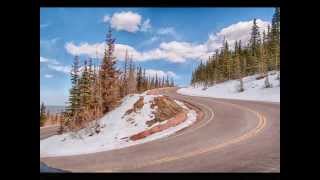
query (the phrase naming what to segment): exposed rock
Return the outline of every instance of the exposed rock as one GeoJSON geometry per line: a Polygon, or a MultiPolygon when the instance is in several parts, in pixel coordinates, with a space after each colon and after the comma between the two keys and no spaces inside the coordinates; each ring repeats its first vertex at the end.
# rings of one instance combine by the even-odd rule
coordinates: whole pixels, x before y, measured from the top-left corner
{"type": "Polygon", "coordinates": [[[158,132],[162,131],[171,127],[177,126],[179,124],[183,122],[187,119],[187,113],[182,111],[172,118],[168,120],[165,124],[161,124],[153,127],[152,128],[139,133],[134,135],[130,137],[130,140],[138,140],[146,137],[158,132]]]}
{"type": "Polygon", "coordinates": [[[179,113],[183,111],[183,108],[179,106],[176,102],[164,96],[159,96],[161,97],[156,97],[155,96],[154,101],[151,105],[151,108],[153,108],[157,105],[157,109],[154,114],[155,116],[156,117],[152,120],[146,122],[146,123],[149,127],[158,122],[161,122],[173,117],[179,113]]]}
{"type": "Polygon", "coordinates": [[[131,112],[136,112],[141,109],[144,105],[144,97],[142,96],[140,96],[139,100],[135,103],[132,109],[127,110],[124,116],[133,113],[131,112]]]}

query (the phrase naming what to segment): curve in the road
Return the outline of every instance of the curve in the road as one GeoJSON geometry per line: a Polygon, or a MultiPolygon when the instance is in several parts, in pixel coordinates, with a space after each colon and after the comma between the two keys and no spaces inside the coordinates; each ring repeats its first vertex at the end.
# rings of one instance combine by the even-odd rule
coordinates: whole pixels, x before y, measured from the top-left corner
{"type": "MultiPolygon", "coordinates": [[[[264,116],[260,113],[251,109],[234,104],[230,103],[218,102],[219,101],[216,102],[226,104],[228,105],[235,106],[239,108],[250,112],[254,114],[255,114],[259,121],[258,125],[254,128],[244,134],[240,136],[223,143],[205,148],[206,149],[200,149],[185,154],[174,156],[169,156],[158,160],[137,165],[136,166],[131,168],[132,169],[136,168],[140,168],[152,165],[173,161],[186,158],[191,157],[202,154],[207,152],[216,150],[227,146],[247,139],[257,134],[265,127],[266,123],[266,117],[264,116]]],[[[183,135],[187,133],[193,132],[201,128],[211,121],[213,120],[214,114],[211,110],[212,114],[210,119],[200,126],[199,126],[191,131],[187,131],[183,133],[175,135],[169,138],[172,138],[183,135]]],[[[112,170],[107,170],[104,172],[114,172],[119,171],[115,169],[112,170]]],[[[211,109],[205,105],[198,103],[196,104],[206,108],[211,109]]],[[[123,171],[123,169],[119,169],[119,170],[123,171]]]]}
{"type": "Polygon", "coordinates": [[[63,157],[41,158],[41,160],[53,167],[80,172],[103,172],[118,171],[151,172],[155,171],[164,172],[180,172],[184,171],[191,172],[239,172],[280,172],[280,107],[276,104],[249,101],[229,100],[187,96],[180,95],[171,91],[164,93],[174,99],[185,101],[200,108],[204,114],[203,118],[188,128],[169,137],[122,149],[90,154],[63,157]]]}

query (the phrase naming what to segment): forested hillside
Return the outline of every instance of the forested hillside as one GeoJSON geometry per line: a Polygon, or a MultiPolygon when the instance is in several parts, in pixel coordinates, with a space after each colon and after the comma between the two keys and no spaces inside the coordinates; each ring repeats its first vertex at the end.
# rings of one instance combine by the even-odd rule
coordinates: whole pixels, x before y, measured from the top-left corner
{"type": "MultiPolygon", "coordinates": [[[[103,58],[100,65],[93,65],[93,60],[89,58],[84,60],[84,64],[80,66],[80,60],[77,55],[74,59],[71,74],[71,79],[72,87],[70,90],[69,100],[66,109],[63,113],[63,117],[61,120],[61,133],[64,131],[76,131],[87,126],[91,122],[95,121],[118,106],[122,98],[129,94],[140,93],[153,88],[172,87],[174,86],[174,82],[173,78],[156,76],[147,76],[145,70],[140,67],[136,67],[132,59],[127,52],[126,55],[123,69],[121,70],[116,68],[116,63],[117,61],[114,55],[115,38],[113,38],[111,29],[110,27],[106,37],[106,47],[103,58]]],[[[99,125],[96,124],[98,132],[99,130],[99,125]]]]}
{"type": "MultiPolygon", "coordinates": [[[[193,71],[191,83],[193,86],[202,85],[206,87],[229,80],[239,79],[240,85],[239,92],[243,91],[243,77],[255,74],[260,74],[259,78],[265,78],[265,86],[266,88],[270,87],[269,78],[267,72],[273,70],[280,70],[280,8],[276,8],[272,20],[272,25],[268,27],[268,30],[261,33],[255,18],[253,21],[250,40],[246,43],[237,40],[234,45],[230,45],[227,40],[224,40],[224,44],[222,48],[218,50],[205,62],[201,62],[197,68],[193,71]]],[[[280,79],[280,75],[276,78],[280,79]]]]}

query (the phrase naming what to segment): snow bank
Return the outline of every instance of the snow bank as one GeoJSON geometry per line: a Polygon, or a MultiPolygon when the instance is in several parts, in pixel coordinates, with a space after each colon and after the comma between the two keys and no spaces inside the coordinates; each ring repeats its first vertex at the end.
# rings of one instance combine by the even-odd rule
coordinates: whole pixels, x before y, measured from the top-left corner
{"type": "Polygon", "coordinates": [[[265,78],[257,80],[255,78],[259,75],[248,76],[243,79],[244,87],[244,92],[236,92],[240,84],[238,80],[232,80],[217,84],[213,86],[209,87],[205,90],[203,90],[203,86],[195,87],[197,88],[192,87],[182,88],[177,91],[178,93],[186,95],[196,96],[211,97],[231,99],[251,100],[258,101],[280,102],[280,80],[277,80],[277,75],[281,72],[273,71],[269,71],[269,81],[273,88],[264,88],[264,84],[265,78]]]}
{"type": "Polygon", "coordinates": [[[196,112],[187,108],[182,102],[178,102],[187,112],[187,120],[180,124],[149,136],[143,139],[134,141],[130,140],[129,137],[140,132],[151,128],[156,125],[148,127],[146,121],[152,120],[154,117],[153,113],[157,108],[152,109],[151,104],[154,98],[162,95],[149,95],[145,94],[135,94],[124,98],[120,106],[107,114],[99,120],[100,125],[103,127],[100,133],[90,137],[86,130],[82,130],[76,135],[81,138],[75,138],[72,133],[67,133],[60,135],[56,135],[40,141],[40,157],[65,156],[98,152],[122,148],[147,142],[168,136],[190,125],[196,121],[196,112]],[[133,107],[134,103],[139,100],[140,96],[144,96],[144,104],[142,108],[136,112],[125,115],[126,112],[133,107]]]}

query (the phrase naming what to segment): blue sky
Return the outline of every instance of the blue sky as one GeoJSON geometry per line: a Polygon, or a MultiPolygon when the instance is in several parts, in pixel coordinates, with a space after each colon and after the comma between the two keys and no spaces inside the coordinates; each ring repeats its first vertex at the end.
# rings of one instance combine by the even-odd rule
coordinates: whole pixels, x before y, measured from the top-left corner
{"type": "Polygon", "coordinates": [[[69,70],[73,60],[74,55],[80,55],[81,60],[90,57],[100,57],[103,53],[104,41],[106,32],[108,26],[112,27],[114,36],[116,39],[116,56],[118,60],[117,66],[121,69],[125,51],[128,50],[136,64],[146,68],[149,75],[159,74],[172,76],[178,85],[183,86],[187,86],[190,81],[192,71],[201,60],[205,61],[210,54],[216,49],[220,47],[223,37],[232,43],[236,40],[241,40],[245,42],[248,40],[252,19],[256,18],[261,31],[265,29],[270,24],[274,9],[272,8],[40,8],[40,100],[49,105],[64,105],[67,100],[70,85],[69,70]]]}

